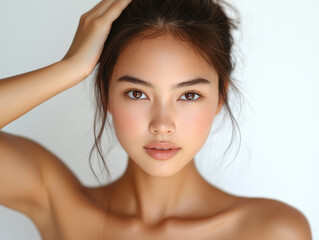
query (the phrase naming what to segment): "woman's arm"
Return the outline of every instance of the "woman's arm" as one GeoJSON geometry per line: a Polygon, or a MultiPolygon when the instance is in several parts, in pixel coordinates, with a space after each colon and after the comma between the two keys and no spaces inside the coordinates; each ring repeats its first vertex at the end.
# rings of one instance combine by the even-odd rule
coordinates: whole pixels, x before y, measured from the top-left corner
{"type": "Polygon", "coordinates": [[[34,71],[0,80],[0,129],[48,99],[69,88],[83,81],[93,70],[98,60],[103,48],[106,39],[111,28],[112,23],[120,14],[123,10],[132,0],[105,0],[97,4],[93,9],[82,15],[77,31],[72,44],[68,52],[62,60],[49,66],[34,71]]]}
{"type": "Polygon", "coordinates": [[[75,68],[72,63],[65,60],[51,65],[44,68],[27,73],[12,77],[0,80],[0,128],[1,128],[18,118],[43,102],[63,91],[75,85],[87,77],[80,71],[75,68]]]}
{"type": "MultiPolygon", "coordinates": [[[[128,5],[131,0],[103,0],[88,12],[82,15],[78,29],[72,44],[68,52],[62,60],[44,68],[27,73],[0,80],[0,129],[43,102],[61,92],[77,84],[86,78],[93,70],[99,58],[113,21],[118,17],[124,8],[128,5]]],[[[47,205],[49,196],[49,192],[61,190],[60,186],[65,186],[72,181],[74,187],[77,183],[76,179],[72,177],[72,173],[63,165],[61,161],[43,147],[31,140],[0,131],[0,204],[24,213],[33,219],[41,219],[43,212],[47,205]],[[61,182],[58,189],[55,186],[57,181],[61,182]]]]}

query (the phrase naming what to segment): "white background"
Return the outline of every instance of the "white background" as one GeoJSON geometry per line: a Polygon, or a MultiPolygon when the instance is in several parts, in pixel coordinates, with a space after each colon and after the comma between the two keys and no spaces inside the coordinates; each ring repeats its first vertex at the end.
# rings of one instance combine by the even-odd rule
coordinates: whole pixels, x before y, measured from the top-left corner
{"type": "MultiPolygon", "coordinates": [[[[236,34],[237,44],[235,53],[238,58],[238,65],[235,75],[241,90],[245,97],[239,121],[242,134],[242,145],[238,155],[229,168],[224,167],[234,159],[236,148],[236,141],[228,155],[222,160],[221,155],[227,146],[224,135],[229,136],[231,126],[226,122],[218,131],[217,127],[222,118],[217,118],[214,124],[212,135],[195,159],[200,172],[208,181],[225,190],[238,195],[278,199],[302,211],[308,219],[311,225],[314,239],[319,239],[319,157],[319,128],[319,94],[319,59],[319,2],[315,0],[278,0],[259,1],[247,0],[237,0],[236,4],[241,16],[241,27],[236,34]]],[[[46,66],[60,60],[66,52],[72,41],[80,15],[96,4],[98,0],[57,0],[53,1],[33,0],[28,1],[16,0],[0,1],[0,79],[46,66]]],[[[29,137],[37,141],[59,156],[85,185],[98,185],[88,165],[88,154],[92,145],[93,111],[92,76],[82,83],[54,97],[7,126],[3,130],[29,137]]],[[[29,239],[35,240],[40,239],[37,229],[28,218],[15,211],[0,207],[0,239],[29,239]]],[[[126,165],[126,155],[118,144],[108,157],[113,179],[121,175],[126,165]]],[[[235,106],[234,112],[239,113],[235,106]]]]}

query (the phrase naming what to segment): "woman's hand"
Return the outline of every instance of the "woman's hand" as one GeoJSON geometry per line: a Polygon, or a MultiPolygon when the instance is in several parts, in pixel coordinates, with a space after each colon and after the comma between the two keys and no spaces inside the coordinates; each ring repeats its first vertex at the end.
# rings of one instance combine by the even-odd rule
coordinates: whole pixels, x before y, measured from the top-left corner
{"type": "Polygon", "coordinates": [[[103,0],[89,11],[85,13],[81,16],[79,25],[73,41],[71,46],[64,58],[61,60],[67,60],[74,63],[84,74],[88,76],[92,72],[96,65],[98,61],[100,56],[106,40],[111,28],[113,21],[118,18],[121,13],[128,5],[132,0],[103,0]]]}
{"type": "Polygon", "coordinates": [[[0,80],[0,129],[40,104],[63,91],[70,88],[84,80],[93,70],[98,61],[111,27],[112,23],[132,0],[103,0],[80,18],[80,23],[70,49],[62,60],[49,66],[26,73],[0,80]]]}

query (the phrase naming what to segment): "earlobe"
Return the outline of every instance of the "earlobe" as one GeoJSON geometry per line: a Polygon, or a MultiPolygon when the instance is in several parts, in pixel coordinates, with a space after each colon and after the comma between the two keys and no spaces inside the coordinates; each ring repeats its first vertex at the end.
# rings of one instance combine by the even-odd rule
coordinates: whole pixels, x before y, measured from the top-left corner
{"type": "Polygon", "coordinates": [[[222,100],[220,100],[217,107],[216,111],[216,115],[219,114],[220,111],[224,103],[224,101],[222,100]]]}
{"type": "Polygon", "coordinates": [[[226,96],[221,96],[221,100],[220,98],[219,101],[216,111],[216,115],[219,114],[219,113],[223,106],[225,102],[225,98],[227,98],[228,89],[229,85],[229,81],[227,81],[223,84],[225,84],[225,93],[224,95],[226,96]]]}
{"type": "Polygon", "coordinates": [[[107,108],[107,112],[111,114],[112,114],[110,104],[109,98],[108,98],[105,103],[106,103],[107,108]]]}
{"type": "Polygon", "coordinates": [[[110,109],[109,103],[107,103],[107,112],[112,115],[112,113],[110,109]]]}

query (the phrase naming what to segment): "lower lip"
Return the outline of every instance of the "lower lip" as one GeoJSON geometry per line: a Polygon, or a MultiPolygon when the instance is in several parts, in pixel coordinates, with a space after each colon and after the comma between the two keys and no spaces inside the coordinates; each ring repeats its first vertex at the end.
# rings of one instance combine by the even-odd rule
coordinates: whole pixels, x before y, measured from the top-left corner
{"type": "Polygon", "coordinates": [[[163,150],[158,150],[149,148],[145,148],[147,153],[152,157],[155,159],[160,160],[167,160],[173,157],[179,150],[180,149],[163,150]]]}

